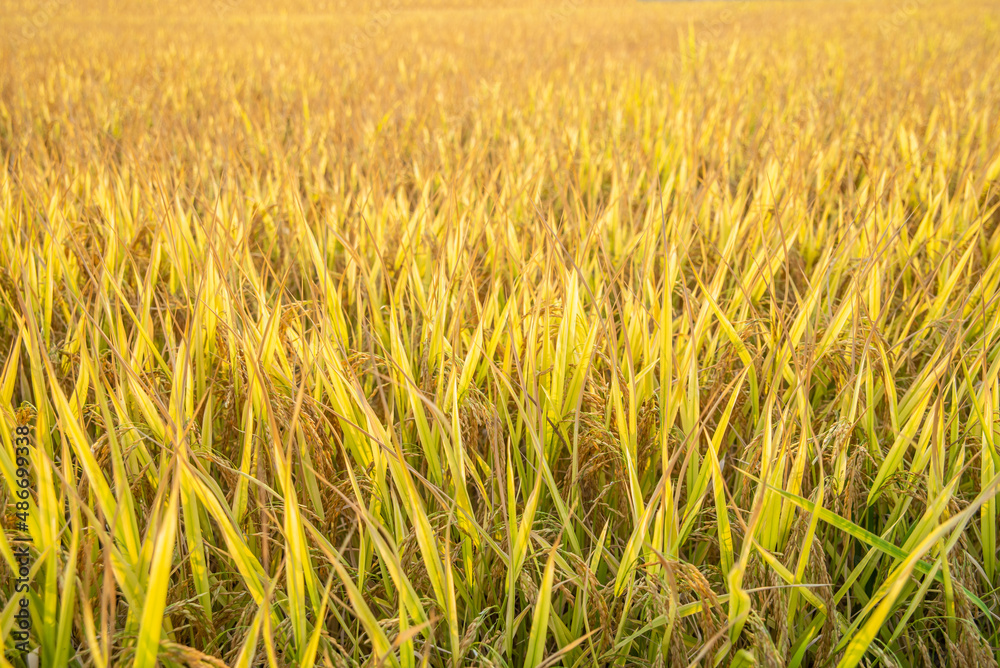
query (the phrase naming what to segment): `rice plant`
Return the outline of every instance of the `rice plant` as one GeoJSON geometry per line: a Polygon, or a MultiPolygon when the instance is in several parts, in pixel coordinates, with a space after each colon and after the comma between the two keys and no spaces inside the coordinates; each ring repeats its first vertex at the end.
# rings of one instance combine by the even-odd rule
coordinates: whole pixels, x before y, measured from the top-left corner
{"type": "Polygon", "coordinates": [[[1000,6],[996,1],[920,0],[872,6],[857,1],[672,3],[388,1],[378,5],[230,0],[210,4],[15,3],[0,5],[0,440],[1,666],[265,667],[996,666],[1000,653],[1000,421],[1000,6]],[[20,581],[31,620],[22,637],[20,581]]]}

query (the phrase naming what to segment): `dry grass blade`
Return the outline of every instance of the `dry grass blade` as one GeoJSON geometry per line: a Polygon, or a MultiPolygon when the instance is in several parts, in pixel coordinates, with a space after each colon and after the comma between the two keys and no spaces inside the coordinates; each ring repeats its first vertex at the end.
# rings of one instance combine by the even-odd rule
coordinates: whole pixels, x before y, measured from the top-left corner
{"type": "Polygon", "coordinates": [[[468,0],[239,0],[116,7],[104,0],[34,3],[0,0],[0,611],[2,666],[85,666],[395,666],[402,668],[625,666],[996,666],[1000,656],[1000,133],[1000,0],[866,3],[757,1],[737,3],[507,0],[487,6],[468,0]]]}

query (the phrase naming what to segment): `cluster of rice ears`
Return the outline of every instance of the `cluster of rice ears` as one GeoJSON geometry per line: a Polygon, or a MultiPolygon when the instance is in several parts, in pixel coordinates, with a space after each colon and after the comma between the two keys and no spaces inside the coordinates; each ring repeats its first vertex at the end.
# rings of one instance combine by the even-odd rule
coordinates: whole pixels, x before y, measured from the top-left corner
{"type": "Polygon", "coordinates": [[[14,541],[30,539],[32,640],[43,666],[567,666],[996,666],[1000,641],[1000,566],[997,541],[1000,468],[1000,35],[996,3],[912,3],[907,10],[838,3],[592,7],[573,2],[558,9],[420,11],[393,4],[373,23],[363,7],[345,15],[195,14],[166,19],[106,18],[61,4],[30,41],[4,42],[0,72],[0,488],[5,533],[0,533],[0,627],[6,666],[26,665],[9,637],[16,611],[14,541]],[[32,497],[28,535],[15,531],[15,426],[32,426],[32,497]]]}

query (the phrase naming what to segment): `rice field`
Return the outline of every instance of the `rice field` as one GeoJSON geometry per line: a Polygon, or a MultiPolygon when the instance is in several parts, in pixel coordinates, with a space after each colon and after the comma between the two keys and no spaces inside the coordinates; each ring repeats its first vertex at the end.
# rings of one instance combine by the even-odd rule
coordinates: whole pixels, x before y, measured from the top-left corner
{"type": "Polygon", "coordinates": [[[3,0],[0,4],[0,517],[0,666],[325,667],[997,667],[1000,650],[1000,1],[983,0],[653,2],[410,0],[362,2],[3,0]]]}

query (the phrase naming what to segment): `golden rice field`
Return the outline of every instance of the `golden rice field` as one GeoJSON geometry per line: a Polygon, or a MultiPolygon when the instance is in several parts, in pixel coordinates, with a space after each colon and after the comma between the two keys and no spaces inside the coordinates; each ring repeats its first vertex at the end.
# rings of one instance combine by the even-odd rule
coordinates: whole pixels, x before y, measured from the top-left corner
{"type": "Polygon", "coordinates": [[[119,2],[94,0],[3,0],[0,6],[0,496],[0,633],[4,666],[323,667],[996,667],[1000,651],[1000,9],[998,0],[930,0],[666,3],[510,0],[485,8],[470,0],[119,2]]]}

